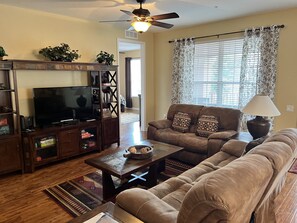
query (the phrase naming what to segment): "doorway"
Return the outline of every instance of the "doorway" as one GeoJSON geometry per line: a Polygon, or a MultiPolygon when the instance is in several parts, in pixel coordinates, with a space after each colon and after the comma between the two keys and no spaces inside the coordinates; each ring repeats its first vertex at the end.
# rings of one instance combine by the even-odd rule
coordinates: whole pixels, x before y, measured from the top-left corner
{"type": "Polygon", "coordinates": [[[141,132],[145,130],[145,77],[145,58],[144,60],[145,52],[145,43],[140,41],[125,39],[118,39],[119,76],[119,80],[120,104],[121,109],[120,116],[120,123],[123,124],[139,122],[141,128],[141,132]],[[131,77],[129,82],[129,77],[126,77],[127,69],[129,63],[129,66],[131,77]],[[130,87],[128,86],[130,83],[130,87]],[[139,71],[136,70],[139,69],[139,71]]]}

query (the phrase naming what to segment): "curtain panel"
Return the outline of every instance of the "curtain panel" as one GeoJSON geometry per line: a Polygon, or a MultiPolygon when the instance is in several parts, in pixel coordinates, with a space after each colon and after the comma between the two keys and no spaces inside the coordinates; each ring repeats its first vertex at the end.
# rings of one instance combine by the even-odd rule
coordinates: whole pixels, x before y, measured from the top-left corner
{"type": "Polygon", "coordinates": [[[194,68],[194,57],[195,47],[194,42],[192,38],[188,39],[182,40],[174,40],[173,59],[172,84],[172,98],[171,100],[172,104],[181,103],[192,103],[193,97],[193,84],[194,72],[193,74],[194,68]]]}
{"type": "MultiPolygon", "coordinates": [[[[249,29],[245,30],[244,39],[242,60],[240,81],[240,85],[239,108],[241,109],[257,94],[263,94],[269,96],[273,101],[274,96],[276,80],[277,66],[277,54],[279,38],[280,28],[274,25],[265,29],[265,27],[249,29]]],[[[247,115],[244,115],[242,120],[241,127],[242,130],[247,130],[246,121],[251,118],[247,115]]]]}

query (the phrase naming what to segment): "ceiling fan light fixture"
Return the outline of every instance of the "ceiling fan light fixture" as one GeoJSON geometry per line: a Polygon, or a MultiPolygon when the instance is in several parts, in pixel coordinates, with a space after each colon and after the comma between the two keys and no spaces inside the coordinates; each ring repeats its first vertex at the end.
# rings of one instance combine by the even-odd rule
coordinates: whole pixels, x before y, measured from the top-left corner
{"type": "Polygon", "coordinates": [[[133,26],[133,28],[134,28],[136,32],[142,33],[147,31],[151,25],[151,23],[146,21],[136,21],[132,22],[131,26],[133,26]]]}

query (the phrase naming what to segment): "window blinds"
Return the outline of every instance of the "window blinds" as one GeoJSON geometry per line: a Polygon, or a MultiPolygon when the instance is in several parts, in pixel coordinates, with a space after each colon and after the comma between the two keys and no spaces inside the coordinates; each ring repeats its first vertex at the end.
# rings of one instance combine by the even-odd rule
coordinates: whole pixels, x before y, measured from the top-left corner
{"type": "Polygon", "coordinates": [[[206,42],[202,43],[198,42],[195,45],[194,72],[194,102],[192,103],[212,106],[218,106],[223,107],[238,108],[239,94],[240,75],[243,44],[243,38],[238,39],[231,39],[212,42],[206,42]]]}

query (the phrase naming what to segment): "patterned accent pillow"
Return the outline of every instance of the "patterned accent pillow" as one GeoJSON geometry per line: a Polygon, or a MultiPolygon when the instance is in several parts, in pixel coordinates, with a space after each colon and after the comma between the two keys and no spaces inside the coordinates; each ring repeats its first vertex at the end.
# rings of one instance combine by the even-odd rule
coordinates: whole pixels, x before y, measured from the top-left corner
{"type": "Polygon", "coordinates": [[[172,125],[172,128],[177,131],[182,132],[184,132],[183,133],[188,131],[190,126],[191,120],[191,115],[190,115],[187,113],[179,112],[175,114],[174,117],[172,125]]]}
{"type": "Polygon", "coordinates": [[[211,134],[218,131],[219,125],[218,119],[214,116],[206,115],[202,115],[198,120],[197,128],[196,133],[196,135],[204,137],[208,137],[211,134]]]}

